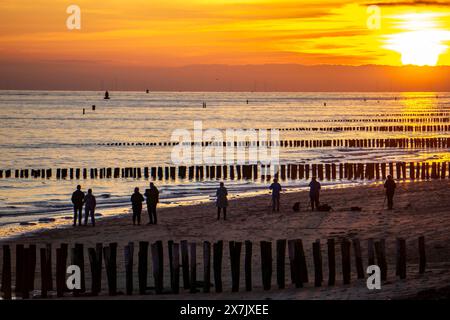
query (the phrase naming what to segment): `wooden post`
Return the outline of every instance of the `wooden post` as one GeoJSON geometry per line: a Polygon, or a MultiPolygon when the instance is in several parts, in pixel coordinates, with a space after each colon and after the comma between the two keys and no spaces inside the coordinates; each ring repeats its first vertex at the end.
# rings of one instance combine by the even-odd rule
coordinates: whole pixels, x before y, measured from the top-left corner
{"type": "Polygon", "coordinates": [[[133,261],[134,249],[134,245],[131,241],[129,244],[125,246],[124,251],[125,268],[126,274],[126,294],[128,295],[132,295],[133,293],[133,261]]]}
{"type": "Polygon", "coordinates": [[[28,289],[33,292],[34,288],[35,273],[36,267],[36,245],[30,244],[28,249],[29,249],[28,271],[27,277],[28,281],[28,289]]]}
{"type": "Polygon", "coordinates": [[[85,283],[84,254],[84,248],[83,244],[76,243],[75,246],[74,257],[72,257],[72,262],[74,262],[73,264],[77,265],[80,267],[81,277],[81,289],[78,291],[83,293],[86,291],[85,287],[85,283]]]}
{"type": "Polygon", "coordinates": [[[208,293],[210,292],[211,280],[211,262],[210,264],[211,257],[211,243],[207,241],[204,241],[203,246],[203,263],[204,267],[203,271],[204,277],[204,282],[203,291],[204,293],[208,293]]]}
{"type": "Polygon", "coordinates": [[[425,273],[426,265],[426,257],[425,244],[425,240],[424,236],[420,236],[418,240],[419,248],[419,274],[421,274],[425,273]]]}
{"type": "Polygon", "coordinates": [[[96,243],[95,253],[96,263],[96,267],[95,271],[96,275],[95,292],[100,294],[101,290],[102,272],[102,263],[103,257],[102,259],[103,248],[103,244],[101,243],[96,243]]]}
{"type": "Polygon", "coordinates": [[[293,240],[289,240],[288,243],[288,254],[290,265],[290,267],[291,283],[296,285],[296,289],[300,287],[301,283],[299,283],[298,279],[300,279],[299,275],[297,273],[297,266],[295,258],[295,241],[293,240]]]}
{"type": "Polygon", "coordinates": [[[22,289],[24,277],[23,273],[24,255],[24,245],[20,244],[16,244],[16,266],[15,271],[16,269],[15,282],[15,292],[16,296],[20,296],[22,292],[22,289]]]}
{"type": "Polygon", "coordinates": [[[190,254],[190,293],[196,293],[197,291],[196,285],[197,283],[196,272],[197,274],[196,255],[196,243],[194,242],[189,244],[190,254]]]}
{"type": "Polygon", "coordinates": [[[100,293],[96,290],[96,286],[98,281],[97,276],[97,272],[98,264],[96,252],[94,248],[88,248],[88,255],[90,263],[91,277],[91,292],[94,296],[100,293]]]}
{"type": "Polygon", "coordinates": [[[179,279],[180,273],[179,275],[180,265],[180,255],[179,250],[180,252],[179,244],[175,242],[172,246],[171,257],[172,255],[171,261],[173,273],[173,277],[171,279],[171,289],[174,294],[178,294],[179,292],[179,279]]]}
{"type": "Polygon", "coordinates": [[[168,251],[169,265],[170,283],[170,287],[173,281],[174,271],[173,273],[172,252],[174,241],[172,240],[168,240],[168,251]]]}
{"type": "Polygon", "coordinates": [[[346,284],[350,284],[351,276],[351,268],[350,247],[350,243],[347,239],[343,239],[341,243],[342,266],[343,280],[344,285],[346,284]]]}
{"type": "Polygon", "coordinates": [[[245,240],[245,267],[244,265],[245,271],[245,277],[246,291],[252,291],[252,242],[247,240],[246,242],[245,240]]]}
{"type": "Polygon", "coordinates": [[[272,242],[262,241],[260,242],[261,254],[261,258],[262,278],[263,286],[264,290],[269,290],[271,289],[272,267],[272,242]]]}
{"type": "Polygon", "coordinates": [[[278,288],[280,289],[284,289],[285,287],[285,259],[286,245],[287,241],[284,239],[280,239],[276,241],[277,259],[277,280],[278,288]]]}
{"type": "Polygon", "coordinates": [[[160,267],[160,257],[158,245],[157,243],[152,243],[151,246],[152,265],[153,269],[153,274],[155,286],[155,290],[156,294],[161,294],[163,290],[163,285],[161,279],[161,275],[163,271],[160,267]]]}
{"type": "Polygon", "coordinates": [[[213,244],[213,261],[214,277],[215,291],[218,293],[222,292],[222,270],[223,248],[223,241],[221,240],[213,244]]]}
{"type": "MultiPolygon", "coordinates": [[[[47,245],[46,243],[46,259],[47,259],[46,263],[47,267],[46,271],[47,273],[46,278],[48,282],[47,283],[47,288],[49,291],[53,290],[52,269],[52,245],[48,243],[47,245]]],[[[66,243],[61,244],[63,259],[65,263],[66,262],[68,254],[68,244],[66,243]]],[[[66,273],[65,266],[64,264],[64,274],[66,273]]]]}
{"type": "Polygon", "coordinates": [[[11,277],[12,273],[11,264],[11,253],[9,245],[3,245],[3,255],[2,276],[2,285],[1,290],[3,293],[3,299],[6,300],[10,300],[12,297],[12,291],[11,287],[12,285],[11,277]]]}
{"type": "Polygon", "coordinates": [[[319,288],[322,284],[323,279],[322,262],[321,248],[320,244],[320,240],[316,240],[312,245],[313,251],[313,255],[315,274],[315,286],[319,288]]]}
{"type": "Polygon", "coordinates": [[[184,289],[188,289],[190,288],[189,261],[188,247],[188,243],[186,240],[182,240],[180,244],[181,246],[181,251],[182,267],[183,281],[183,285],[184,289]]]}
{"type": "Polygon", "coordinates": [[[117,243],[110,243],[109,246],[103,248],[103,252],[105,261],[105,266],[107,275],[109,296],[115,296],[117,293],[117,266],[116,262],[117,252],[117,243]]]}
{"type": "Polygon", "coordinates": [[[41,298],[47,298],[47,291],[48,293],[47,282],[48,282],[46,277],[47,275],[47,269],[48,267],[46,263],[47,261],[47,257],[46,259],[47,252],[45,248],[41,248],[40,251],[40,256],[41,284],[41,298]]]}
{"type": "Polygon", "coordinates": [[[297,239],[297,245],[296,243],[298,253],[300,276],[302,284],[303,283],[308,283],[309,281],[307,266],[305,253],[303,248],[303,244],[301,239],[297,239]]]}
{"type": "Polygon", "coordinates": [[[230,261],[231,270],[232,286],[232,292],[238,292],[239,290],[240,274],[240,260],[242,243],[240,242],[230,241],[229,243],[230,261]]]}
{"type": "Polygon", "coordinates": [[[21,293],[22,299],[29,299],[29,290],[30,292],[29,285],[29,281],[28,277],[29,273],[29,253],[30,249],[28,248],[24,248],[22,254],[22,267],[20,271],[22,275],[22,280],[21,293]]]}
{"type": "Polygon", "coordinates": [[[374,242],[372,238],[368,239],[368,265],[375,265],[375,259],[374,246],[374,242]]]}
{"type": "Polygon", "coordinates": [[[353,239],[353,245],[355,257],[355,262],[357,273],[357,278],[360,279],[364,279],[365,277],[363,266],[362,255],[360,241],[359,239],[353,239]]]}
{"type": "Polygon", "coordinates": [[[335,252],[335,240],[333,239],[329,239],[327,240],[328,262],[329,271],[328,276],[329,274],[328,285],[330,286],[334,286],[335,284],[336,271],[335,252]]]}
{"type": "Polygon", "coordinates": [[[56,251],[56,283],[57,297],[63,297],[65,289],[65,287],[66,263],[67,255],[64,254],[62,248],[57,248],[56,251]]]}
{"type": "Polygon", "coordinates": [[[374,245],[375,245],[375,251],[377,259],[377,263],[380,268],[381,274],[381,279],[382,281],[386,281],[387,277],[387,266],[383,248],[381,241],[376,241],[374,245]]]}
{"type": "Polygon", "coordinates": [[[138,261],[138,275],[139,291],[140,295],[144,295],[146,293],[147,285],[148,260],[148,250],[149,242],[144,241],[140,241],[142,242],[139,242],[138,261]]]}

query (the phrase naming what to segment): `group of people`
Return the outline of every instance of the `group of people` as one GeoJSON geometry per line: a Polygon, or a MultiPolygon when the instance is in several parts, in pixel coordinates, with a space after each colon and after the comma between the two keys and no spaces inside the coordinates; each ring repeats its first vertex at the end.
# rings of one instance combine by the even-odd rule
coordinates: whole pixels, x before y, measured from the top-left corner
{"type": "MultiPolygon", "coordinates": [[[[149,219],[148,225],[157,224],[157,215],[156,211],[159,200],[159,191],[152,181],[148,190],[147,188],[143,196],[137,186],[130,198],[133,213],[132,217],[133,225],[141,225],[141,215],[143,207],[143,202],[146,201],[149,219]]],[[[83,204],[85,207],[85,214],[84,225],[87,225],[89,216],[91,219],[92,225],[95,226],[95,217],[96,199],[92,192],[92,189],[89,189],[86,195],[81,191],[81,187],[79,184],[76,191],[72,195],[72,202],[74,206],[74,220],[73,224],[75,227],[78,222],[81,227],[82,221],[82,212],[83,204]]],[[[227,217],[228,197],[228,192],[223,182],[221,181],[216,193],[217,220],[221,219],[222,212],[224,221],[227,217]]],[[[312,177],[309,187],[310,206],[312,211],[317,210],[320,204],[320,196],[321,184],[317,181],[316,177],[312,177]]],[[[280,212],[280,198],[282,187],[276,178],[275,178],[269,188],[272,193],[272,212],[280,212]]],[[[396,187],[396,183],[390,174],[384,184],[386,191],[386,197],[389,211],[393,209],[393,200],[396,187]]]]}
{"type": "MultiPolygon", "coordinates": [[[[317,181],[316,177],[312,177],[312,179],[309,185],[310,190],[309,194],[310,198],[311,210],[313,211],[318,208],[320,202],[319,201],[320,192],[321,186],[320,182],[317,181]]],[[[283,187],[279,183],[277,178],[275,178],[269,188],[272,192],[272,212],[280,212],[280,195],[283,187]]]]}
{"type": "Polygon", "coordinates": [[[159,202],[159,191],[152,181],[150,184],[150,188],[145,190],[144,196],[140,193],[140,191],[138,187],[135,188],[130,200],[132,204],[132,208],[133,214],[132,218],[133,222],[133,225],[141,225],[141,218],[142,208],[143,202],[146,201],[149,219],[148,225],[157,224],[157,216],[156,209],[159,202]],[[146,198],[144,201],[144,197],[146,198]]]}
{"type": "MultiPolygon", "coordinates": [[[[157,224],[157,217],[156,210],[159,199],[159,191],[153,183],[150,183],[150,188],[145,190],[144,196],[140,193],[138,187],[135,188],[130,200],[132,204],[133,218],[133,224],[137,224],[140,225],[141,221],[142,205],[144,201],[146,201],[149,218],[149,224],[157,224]],[[146,199],[143,199],[145,195],[146,199]]],[[[95,196],[93,194],[92,189],[88,189],[87,195],[82,190],[79,184],[73,193],[71,199],[74,209],[74,215],[73,226],[76,226],[77,224],[82,225],[82,216],[83,204],[85,208],[84,226],[88,225],[88,218],[91,217],[92,226],[95,226],[95,209],[97,204],[95,196]]]]}
{"type": "Polygon", "coordinates": [[[91,221],[93,226],[95,226],[95,217],[96,199],[93,194],[92,189],[88,189],[86,196],[82,190],[79,184],[74,192],[73,192],[71,200],[73,204],[74,208],[74,217],[73,226],[77,226],[77,220],[80,227],[82,224],[82,214],[83,204],[85,207],[85,214],[84,223],[85,227],[88,223],[88,219],[90,215],[91,221]]]}
{"type": "MultiPolygon", "coordinates": [[[[223,182],[221,182],[219,187],[216,192],[217,219],[220,220],[220,215],[222,210],[223,214],[224,220],[226,220],[226,210],[228,206],[228,202],[227,198],[228,194],[223,182]]],[[[316,177],[312,177],[312,178],[309,184],[309,194],[311,210],[318,210],[320,205],[320,195],[321,185],[316,177]]],[[[275,178],[269,188],[271,191],[272,200],[271,198],[272,212],[280,212],[280,198],[282,187],[279,182],[277,178],[275,178]]],[[[388,175],[386,180],[384,184],[384,188],[386,189],[386,197],[388,205],[388,210],[393,210],[393,200],[396,188],[396,184],[392,176],[388,175]]]]}
{"type": "MultiPolygon", "coordinates": [[[[223,182],[220,182],[220,185],[216,192],[217,220],[220,220],[221,212],[223,212],[223,219],[226,220],[226,216],[228,204],[228,192],[223,182]]],[[[275,178],[269,188],[272,193],[272,200],[271,198],[272,210],[274,212],[280,212],[280,198],[282,187],[276,178],[275,178]]],[[[319,206],[319,193],[321,188],[320,184],[314,176],[309,184],[310,190],[311,209],[313,210],[319,206]]]]}

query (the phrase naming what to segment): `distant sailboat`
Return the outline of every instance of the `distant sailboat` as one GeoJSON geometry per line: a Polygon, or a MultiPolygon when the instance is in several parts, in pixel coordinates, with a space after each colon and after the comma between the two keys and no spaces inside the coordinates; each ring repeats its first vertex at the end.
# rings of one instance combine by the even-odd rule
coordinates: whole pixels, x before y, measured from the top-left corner
{"type": "Polygon", "coordinates": [[[110,99],[109,94],[109,93],[107,90],[105,93],[104,99],[110,99]]]}

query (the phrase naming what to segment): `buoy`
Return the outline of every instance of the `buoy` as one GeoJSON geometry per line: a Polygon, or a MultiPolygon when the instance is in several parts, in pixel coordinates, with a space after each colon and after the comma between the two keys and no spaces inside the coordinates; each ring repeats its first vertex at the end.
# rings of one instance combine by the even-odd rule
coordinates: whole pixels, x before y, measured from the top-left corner
{"type": "Polygon", "coordinates": [[[110,99],[109,94],[109,93],[107,90],[105,93],[104,99],[110,99]]]}
{"type": "Polygon", "coordinates": [[[327,103],[324,103],[324,106],[327,106],[327,103]]]}
{"type": "Polygon", "coordinates": [[[147,89],[146,91],[147,95],[149,93],[149,89],[147,89]]]}
{"type": "Polygon", "coordinates": [[[92,105],[92,110],[95,111],[96,110],[96,106],[94,105],[92,105]]]}
{"type": "Polygon", "coordinates": [[[83,115],[85,115],[85,108],[83,108],[83,115]]]}

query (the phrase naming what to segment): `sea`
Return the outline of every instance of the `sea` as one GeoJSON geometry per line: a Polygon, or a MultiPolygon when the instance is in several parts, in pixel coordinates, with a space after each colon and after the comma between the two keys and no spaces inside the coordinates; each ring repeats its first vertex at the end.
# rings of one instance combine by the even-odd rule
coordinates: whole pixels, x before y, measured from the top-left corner
{"type": "MultiPolygon", "coordinates": [[[[448,118],[450,113],[450,92],[331,93],[219,92],[109,92],[110,99],[104,99],[104,91],[0,91],[0,169],[85,168],[171,166],[173,162],[172,146],[148,146],[147,143],[170,141],[177,129],[192,132],[195,123],[201,122],[203,129],[216,129],[224,132],[228,129],[265,129],[278,128],[280,139],[363,139],[375,138],[448,137],[449,132],[387,132],[332,130],[313,130],[322,127],[363,127],[391,125],[412,124],[406,119],[417,118],[432,118],[429,122],[416,124],[433,124],[433,119],[448,118]],[[311,128],[311,130],[285,130],[290,128],[311,128]],[[395,124],[387,121],[397,119],[395,124]]],[[[0,238],[50,227],[63,227],[71,224],[72,209],[70,198],[78,183],[85,190],[91,188],[97,197],[99,217],[128,214],[130,205],[129,200],[135,186],[145,190],[150,179],[60,179],[4,178],[0,180],[0,238]]],[[[449,149],[350,148],[342,147],[305,148],[279,148],[279,163],[387,162],[392,161],[449,161],[449,149]]],[[[178,179],[174,181],[155,181],[161,192],[162,206],[179,206],[213,200],[219,180],[190,181],[178,179]]],[[[232,198],[268,192],[268,181],[228,180],[224,181],[232,198]]],[[[336,180],[322,182],[325,187],[337,187],[372,182],[336,180]]],[[[294,190],[306,188],[308,180],[283,181],[286,190],[294,190]]]]}

